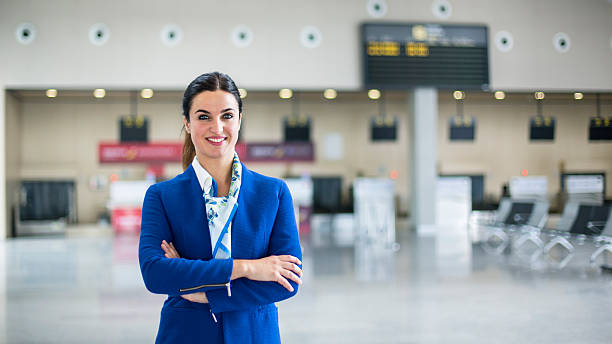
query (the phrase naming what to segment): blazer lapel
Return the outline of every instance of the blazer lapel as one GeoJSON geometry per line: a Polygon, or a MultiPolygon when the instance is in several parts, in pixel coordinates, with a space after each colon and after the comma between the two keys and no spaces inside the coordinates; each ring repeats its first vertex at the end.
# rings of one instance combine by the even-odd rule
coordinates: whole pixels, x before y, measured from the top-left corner
{"type": "Polygon", "coordinates": [[[194,170],[191,164],[185,171],[184,173],[188,180],[186,193],[184,198],[187,200],[186,208],[189,209],[186,213],[185,225],[185,231],[188,237],[198,237],[202,239],[197,242],[192,242],[187,245],[201,245],[205,257],[212,257],[212,249],[210,241],[210,234],[206,214],[205,200],[204,199],[202,190],[194,170]],[[201,232],[194,236],[187,234],[187,233],[195,231],[201,232]]]}
{"type": "Polygon", "coordinates": [[[251,256],[251,252],[245,252],[245,247],[254,245],[252,241],[253,237],[246,229],[249,228],[248,221],[248,213],[247,206],[248,208],[250,172],[243,163],[242,165],[241,187],[240,189],[237,202],[238,204],[238,208],[232,221],[231,234],[232,258],[242,258],[251,256]]]}

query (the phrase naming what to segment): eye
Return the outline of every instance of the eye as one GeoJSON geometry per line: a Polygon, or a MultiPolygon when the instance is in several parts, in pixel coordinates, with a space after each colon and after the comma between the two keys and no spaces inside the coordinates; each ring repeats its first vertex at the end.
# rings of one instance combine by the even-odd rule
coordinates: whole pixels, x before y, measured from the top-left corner
{"type": "Polygon", "coordinates": [[[226,119],[230,119],[234,117],[235,116],[231,113],[225,113],[224,115],[223,113],[223,118],[226,119]]]}
{"type": "Polygon", "coordinates": [[[209,116],[205,114],[202,114],[198,116],[198,119],[201,120],[205,120],[209,119],[209,116]]]}

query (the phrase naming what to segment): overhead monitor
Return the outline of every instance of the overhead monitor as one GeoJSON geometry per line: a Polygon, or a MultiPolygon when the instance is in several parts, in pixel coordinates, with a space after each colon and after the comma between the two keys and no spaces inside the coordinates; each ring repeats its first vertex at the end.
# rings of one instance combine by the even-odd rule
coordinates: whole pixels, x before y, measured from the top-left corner
{"type": "Polygon", "coordinates": [[[449,137],[450,141],[466,141],[464,142],[474,141],[475,133],[476,121],[474,117],[465,116],[453,116],[449,121],[449,137]]]}
{"type": "Polygon", "coordinates": [[[555,128],[556,123],[555,118],[551,117],[535,116],[530,119],[530,127],[529,136],[531,141],[550,141],[554,140],[555,128]]]}
{"type": "Polygon", "coordinates": [[[120,132],[120,142],[148,142],[148,120],[146,117],[139,115],[128,115],[121,117],[119,122],[120,132]]]}
{"type": "Polygon", "coordinates": [[[424,23],[364,23],[362,27],[362,48],[364,84],[365,88],[402,89],[424,86],[436,87],[440,89],[472,89],[489,90],[488,28],[483,25],[456,25],[424,23]]]}
{"type": "Polygon", "coordinates": [[[597,141],[612,140],[612,117],[601,117],[597,116],[590,119],[589,128],[589,141],[597,141]]]}

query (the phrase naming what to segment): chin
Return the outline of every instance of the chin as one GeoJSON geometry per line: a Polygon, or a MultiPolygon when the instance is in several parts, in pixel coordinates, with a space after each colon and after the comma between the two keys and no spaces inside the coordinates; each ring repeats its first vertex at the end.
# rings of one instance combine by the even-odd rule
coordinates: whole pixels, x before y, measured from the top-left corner
{"type": "Polygon", "coordinates": [[[215,151],[205,150],[203,151],[203,155],[208,158],[213,159],[219,159],[224,157],[228,155],[232,155],[233,157],[233,150],[228,147],[224,147],[224,149],[215,151]]]}

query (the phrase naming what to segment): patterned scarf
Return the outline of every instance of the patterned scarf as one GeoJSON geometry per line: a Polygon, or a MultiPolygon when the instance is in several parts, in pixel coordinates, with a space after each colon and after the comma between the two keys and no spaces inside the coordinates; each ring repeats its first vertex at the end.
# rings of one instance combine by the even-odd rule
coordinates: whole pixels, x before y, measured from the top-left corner
{"type": "Polygon", "coordinates": [[[214,178],[209,194],[203,193],[204,198],[212,248],[213,248],[213,258],[218,259],[227,259],[231,257],[231,222],[235,214],[238,207],[237,199],[241,185],[242,166],[237,154],[235,152],[232,167],[232,177],[230,186],[228,196],[216,197],[217,191],[217,186],[214,178]]]}

